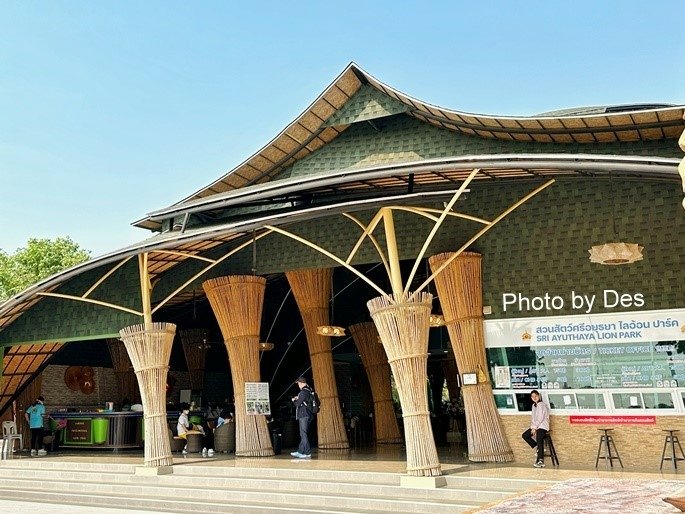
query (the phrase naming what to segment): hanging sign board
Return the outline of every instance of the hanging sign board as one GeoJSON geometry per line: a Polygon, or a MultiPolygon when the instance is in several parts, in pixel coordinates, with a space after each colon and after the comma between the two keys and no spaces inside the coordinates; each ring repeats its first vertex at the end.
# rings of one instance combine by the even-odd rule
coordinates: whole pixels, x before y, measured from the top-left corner
{"type": "Polygon", "coordinates": [[[246,414],[251,415],[271,415],[269,392],[269,382],[245,382],[245,389],[246,414]]]}

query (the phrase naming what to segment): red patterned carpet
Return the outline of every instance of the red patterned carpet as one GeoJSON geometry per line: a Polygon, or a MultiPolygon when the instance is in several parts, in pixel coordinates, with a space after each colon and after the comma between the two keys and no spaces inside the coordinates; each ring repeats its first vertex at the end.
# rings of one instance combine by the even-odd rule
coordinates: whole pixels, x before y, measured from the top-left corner
{"type": "Polygon", "coordinates": [[[623,513],[632,514],[674,514],[680,512],[676,508],[662,501],[662,498],[671,496],[685,485],[685,481],[661,480],[601,479],[570,479],[554,485],[546,489],[521,495],[503,502],[495,506],[479,510],[478,513],[497,514],[509,514],[513,512],[528,512],[538,514],[574,514],[578,513],[607,514],[623,513]]]}

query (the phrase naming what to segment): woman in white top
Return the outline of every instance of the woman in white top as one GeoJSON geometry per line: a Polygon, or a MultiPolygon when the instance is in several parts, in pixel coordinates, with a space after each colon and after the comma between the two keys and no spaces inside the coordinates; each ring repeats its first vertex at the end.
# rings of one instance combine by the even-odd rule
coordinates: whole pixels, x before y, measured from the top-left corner
{"type": "Polygon", "coordinates": [[[533,390],[531,393],[531,399],[533,402],[530,428],[522,434],[522,438],[529,444],[532,449],[537,447],[536,456],[536,460],[534,466],[538,468],[544,467],[544,440],[550,427],[549,420],[549,410],[546,404],[542,400],[539,391],[533,390]]]}

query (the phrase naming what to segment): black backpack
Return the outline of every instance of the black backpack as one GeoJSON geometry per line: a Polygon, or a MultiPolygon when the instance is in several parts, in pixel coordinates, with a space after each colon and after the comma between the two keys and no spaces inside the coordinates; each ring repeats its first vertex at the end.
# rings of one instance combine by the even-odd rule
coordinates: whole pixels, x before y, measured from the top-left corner
{"type": "Polygon", "coordinates": [[[307,409],[310,414],[318,414],[320,410],[320,400],[317,393],[312,390],[311,392],[309,404],[306,405],[307,409]]]}

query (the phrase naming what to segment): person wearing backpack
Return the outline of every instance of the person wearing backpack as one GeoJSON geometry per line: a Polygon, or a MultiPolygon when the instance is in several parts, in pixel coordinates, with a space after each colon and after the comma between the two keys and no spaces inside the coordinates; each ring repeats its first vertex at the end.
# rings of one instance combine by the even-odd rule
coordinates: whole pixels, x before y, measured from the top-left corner
{"type": "Polygon", "coordinates": [[[308,430],[314,415],[311,410],[312,401],[314,397],[312,389],[308,386],[306,377],[300,376],[295,382],[300,389],[298,395],[292,398],[296,409],[296,419],[298,420],[301,440],[297,452],[291,452],[292,456],[298,458],[311,458],[311,448],[308,436],[308,430]]]}

